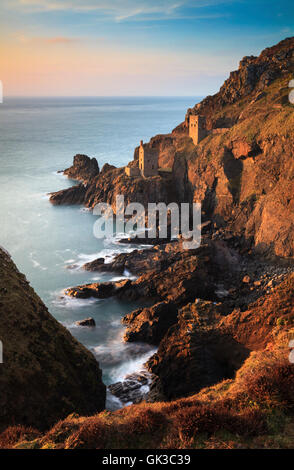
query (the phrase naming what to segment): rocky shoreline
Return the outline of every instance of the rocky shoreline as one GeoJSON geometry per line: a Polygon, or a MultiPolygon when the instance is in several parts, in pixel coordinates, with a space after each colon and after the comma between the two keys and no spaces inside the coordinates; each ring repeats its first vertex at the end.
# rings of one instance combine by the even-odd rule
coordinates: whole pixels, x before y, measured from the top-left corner
{"type": "Polygon", "coordinates": [[[290,260],[268,260],[249,255],[241,255],[230,241],[206,239],[207,244],[192,252],[183,250],[180,241],[117,255],[111,263],[104,264],[103,260],[99,259],[85,265],[83,269],[121,273],[127,268],[130,272],[139,276],[135,281],[128,280],[79,286],[67,290],[66,294],[77,298],[118,296],[127,299],[148,299],[155,303],[150,307],[139,308],[121,319],[126,328],[124,340],[128,342],[144,342],[158,346],[158,352],[147,361],[146,370],[108,387],[109,391],[119,398],[123,404],[133,402],[167,400],[188,395],[203,388],[233,376],[249,354],[250,349],[234,340],[233,336],[221,331],[219,325],[221,319],[236,315],[236,312],[244,312],[255,302],[270,294],[294,272],[294,263],[290,260]],[[195,275],[184,289],[180,289],[185,261],[189,267],[185,272],[185,276],[190,275],[195,267],[195,275]],[[177,286],[176,293],[166,288],[167,284],[177,286]],[[211,359],[203,358],[203,351],[211,359]],[[204,269],[204,265],[209,265],[209,270],[204,269]],[[217,364],[213,358],[218,357],[217,364]],[[187,302],[193,298],[192,304],[187,302]]]}

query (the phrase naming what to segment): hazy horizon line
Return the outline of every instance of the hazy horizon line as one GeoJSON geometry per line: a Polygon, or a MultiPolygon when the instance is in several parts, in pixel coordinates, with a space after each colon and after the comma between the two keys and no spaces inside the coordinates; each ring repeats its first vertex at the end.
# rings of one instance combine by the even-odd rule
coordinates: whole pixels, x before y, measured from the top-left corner
{"type": "Polygon", "coordinates": [[[6,95],[3,97],[3,101],[8,98],[8,99],[13,98],[70,98],[157,98],[155,97],[164,98],[191,98],[189,97],[198,98],[202,98],[208,95],[190,95],[192,94],[184,95],[148,95],[117,95],[112,95],[6,95]]]}

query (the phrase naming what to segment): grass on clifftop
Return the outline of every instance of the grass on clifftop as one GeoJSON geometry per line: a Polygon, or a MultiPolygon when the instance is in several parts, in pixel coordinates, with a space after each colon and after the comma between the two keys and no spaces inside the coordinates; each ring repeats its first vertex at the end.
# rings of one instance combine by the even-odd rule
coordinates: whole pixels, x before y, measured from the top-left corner
{"type": "Polygon", "coordinates": [[[199,149],[210,154],[217,153],[218,150],[225,146],[229,146],[232,141],[237,140],[245,140],[250,144],[258,140],[265,140],[276,136],[288,138],[293,134],[294,122],[294,106],[289,101],[289,92],[288,83],[292,77],[290,73],[282,79],[277,79],[266,89],[263,97],[255,102],[253,102],[253,95],[244,98],[233,104],[227,105],[214,115],[214,119],[230,118],[236,120],[236,124],[231,127],[226,133],[218,135],[209,134],[199,145],[199,149]]]}

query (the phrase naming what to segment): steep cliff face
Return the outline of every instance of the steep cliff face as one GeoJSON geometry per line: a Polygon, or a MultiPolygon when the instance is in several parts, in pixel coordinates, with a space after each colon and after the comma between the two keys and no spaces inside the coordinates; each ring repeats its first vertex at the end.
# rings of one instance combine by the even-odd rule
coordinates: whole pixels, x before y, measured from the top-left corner
{"type": "Polygon", "coordinates": [[[289,103],[288,96],[289,91],[288,84],[294,73],[294,38],[290,38],[277,45],[262,52],[259,57],[247,57],[242,60],[238,71],[233,72],[217,94],[204,100],[187,113],[206,115],[209,128],[228,127],[227,132],[219,135],[212,133],[197,146],[194,154],[187,159],[187,173],[193,200],[202,200],[203,208],[208,217],[213,219],[217,226],[224,226],[250,241],[259,251],[292,258],[294,254],[293,223],[293,189],[294,167],[293,153],[294,147],[293,131],[294,121],[294,107],[289,103]]]}
{"type": "MultiPolygon", "coordinates": [[[[240,104],[253,101],[257,101],[264,97],[269,86],[276,80],[293,72],[293,56],[294,38],[290,37],[282,41],[276,45],[263,50],[259,56],[246,56],[240,61],[238,70],[231,72],[229,77],[224,83],[217,94],[207,97],[193,108],[188,110],[188,114],[205,114],[208,124],[208,128],[214,128],[229,127],[237,121],[240,115],[240,111],[238,111],[238,106],[233,106],[231,115],[226,114],[226,106],[236,103],[240,104]]],[[[275,98],[278,100],[278,94],[275,98]]]]}
{"type": "Polygon", "coordinates": [[[214,303],[197,300],[195,303],[189,304],[179,311],[178,320],[167,332],[160,344],[158,351],[148,362],[148,367],[159,379],[153,383],[150,398],[158,399],[161,394],[163,399],[168,399],[185,396],[197,392],[205,387],[216,383],[225,378],[231,378],[236,370],[241,366],[248,354],[247,349],[235,341],[233,337],[218,329],[217,325],[221,317],[218,306],[214,303]]]}
{"type": "Polygon", "coordinates": [[[19,272],[8,254],[0,248],[0,336],[3,346],[3,362],[0,366],[0,425],[2,429],[6,426],[14,424],[30,425],[39,429],[44,429],[73,412],[82,413],[87,415],[104,409],[106,390],[101,378],[102,374],[98,364],[92,354],[73,338],[68,331],[52,317],[43,303],[28,283],[24,275],[19,272]]]}

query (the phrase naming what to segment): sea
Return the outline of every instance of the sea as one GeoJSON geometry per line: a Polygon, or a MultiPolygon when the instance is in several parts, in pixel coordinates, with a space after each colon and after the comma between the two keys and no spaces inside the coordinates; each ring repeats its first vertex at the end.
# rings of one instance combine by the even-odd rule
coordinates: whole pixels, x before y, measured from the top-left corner
{"type": "Polygon", "coordinates": [[[80,206],[51,206],[48,193],[77,184],[58,172],[72,165],[73,155],[80,153],[96,158],[101,168],[106,162],[119,167],[125,165],[133,158],[134,149],[141,140],[147,141],[156,134],[168,133],[185,118],[186,110],[200,101],[201,97],[94,97],[6,98],[0,109],[0,245],[7,249],[18,267],[44,302],[52,315],[95,355],[103,372],[103,380],[106,385],[123,380],[125,376],[142,369],[143,364],[155,351],[155,346],[123,342],[124,328],[120,322],[124,315],[141,306],[139,302],[128,302],[112,298],[100,300],[94,299],[75,299],[64,296],[64,289],[80,284],[132,277],[132,273],[125,272],[122,276],[83,271],[82,264],[102,256],[108,263],[118,253],[131,251],[135,247],[119,244],[115,235],[103,240],[95,238],[93,228],[96,218],[90,211],[80,206]],[[74,322],[92,316],[96,323],[96,328],[80,327],[74,322]]]}

